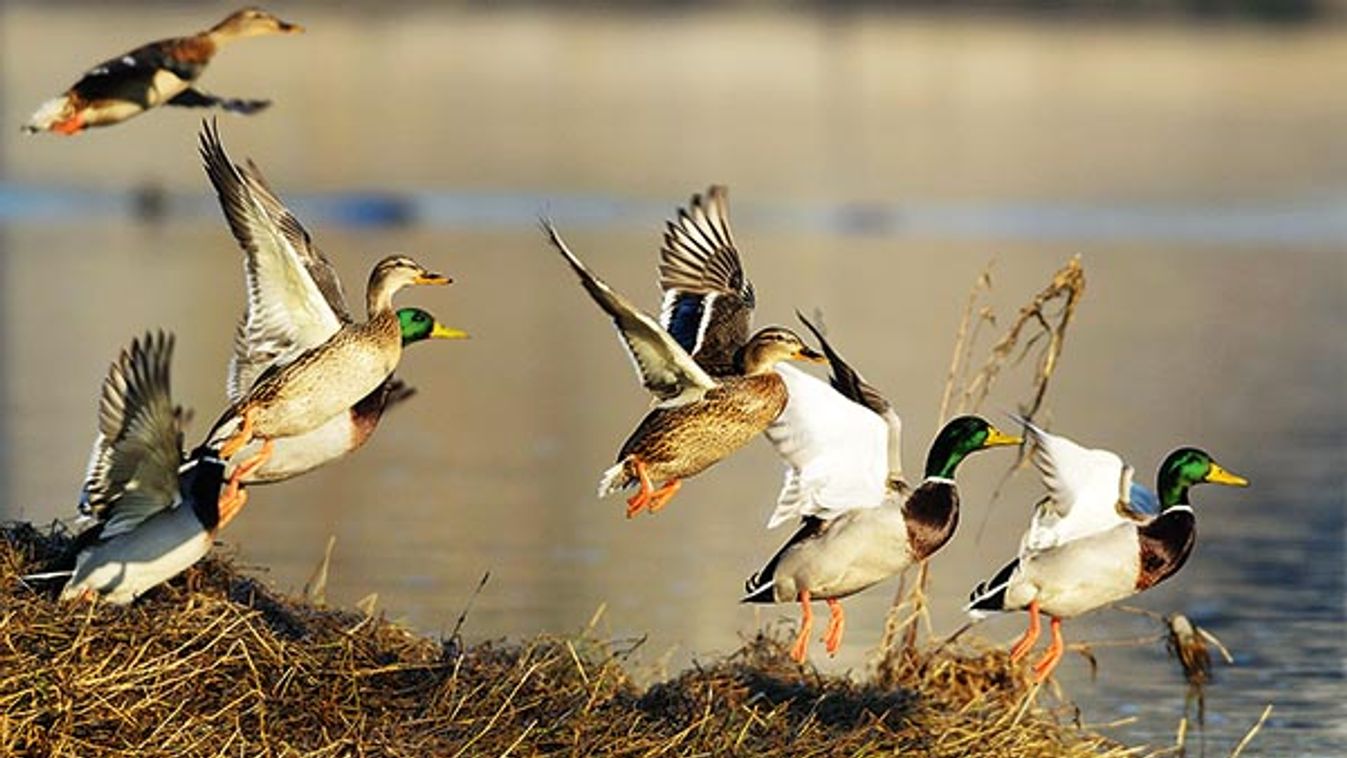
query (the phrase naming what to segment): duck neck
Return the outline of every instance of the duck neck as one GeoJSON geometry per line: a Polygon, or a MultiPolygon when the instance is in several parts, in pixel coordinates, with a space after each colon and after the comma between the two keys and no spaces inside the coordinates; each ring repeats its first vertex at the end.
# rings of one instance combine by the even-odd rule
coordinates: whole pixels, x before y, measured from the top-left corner
{"type": "Polygon", "coordinates": [[[944,438],[938,438],[929,451],[924,475],[926,479],[934,478],[953,481],[958,465],[966,458],[967,452],[959,446],[944,438]]]}
{"type": "Polygon", "coordinates": [[[398,287],[391,286],[386,278],[376,272],[371,278],[367,288],[367,315],[370,321],[381,315],[393,313],[393,303],[392,298],[398,287]]]}
{"type": "Polygon", "coordinates": [[[1190,505],[1189,496],[1190,485],[1178,472],[1170,470],[1163,470],[1157,483],[1161,502],[1162,510],[1175,506],[1185,506],[1190,505]]]}

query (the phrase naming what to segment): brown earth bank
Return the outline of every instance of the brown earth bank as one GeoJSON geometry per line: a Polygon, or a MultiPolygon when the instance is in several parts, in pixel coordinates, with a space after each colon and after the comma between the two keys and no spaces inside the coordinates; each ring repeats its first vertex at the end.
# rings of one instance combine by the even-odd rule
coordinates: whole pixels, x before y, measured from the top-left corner
{"type": "Polygon", "coordinates": [[[1005,655],[970,642],[890,655],[860,680],[823,674],[789,660],[783,635],[764,631],[733,653],[644,688],[636,684],[629,659],[635,644],[606,642],[584,635],[464,644],[460,638],[431,639],[377,616],[322,608],[271,590],[216,555],[129,607],[56,603],[54,589],[20,579],[49,565],[70,543],[65,532],[12,522],[0,527],[0,755],[114,755],[721,755],[1122,756],[1135,751],[1073,725],[1069,708],[1056,708],[1010,668],[1005,655]]]}

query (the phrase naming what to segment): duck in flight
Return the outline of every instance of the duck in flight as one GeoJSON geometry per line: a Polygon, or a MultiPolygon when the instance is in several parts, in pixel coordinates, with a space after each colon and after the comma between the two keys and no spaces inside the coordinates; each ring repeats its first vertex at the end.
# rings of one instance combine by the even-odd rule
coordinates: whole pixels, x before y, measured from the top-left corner
{"type": "Polygon", "coordinates": [[[251,114],[268,107],[270,101],[220,97],[204,93],[193,86],[215,54],[225,45],[240,38],[277,34],[286,35],[304,32],[303,27],[282,20],[261,8],[249,7],[235,12],[211,28],[193,35],[154,41],[93,67],[61,95],[42,104],[23,127],[24,132],[35,133],[46,131],[66,135],[74,135],[86,129],[119,123],[160,105],[191,107],[217,107],[234,113],[251,114]]]}
{"type": "Polygon", "coordinates": [[[704,306],[679,305],[679,294],[666,295],[663,323],[646,313],[591,272],[569,248],[549,221],[543,224],[552,245],[567,262],[593,300],[611,317],[644,386],[655,396],[656,404],[622,446],[615,465],[604,473],[598,490],[601,496],[636,485],[639,491],[628,500],[628,518],[647,508],[652,513],[661,510],[678,491],[683,479],[697,474],[735,452],[767,427],[786,405],[786,384],[772,369],[783,360],[826,361],[823,355],[806,346],[796,333],[778,326],[761,329],[735,350],[724,365],[724,375],[714,376],[695,359],[696,346],[691,351],[674,336],[682,330],[673,325],[693,312],[706,325],[684,334],[704,344],[715,316],[714,297],[703,299],[704,306]]]}

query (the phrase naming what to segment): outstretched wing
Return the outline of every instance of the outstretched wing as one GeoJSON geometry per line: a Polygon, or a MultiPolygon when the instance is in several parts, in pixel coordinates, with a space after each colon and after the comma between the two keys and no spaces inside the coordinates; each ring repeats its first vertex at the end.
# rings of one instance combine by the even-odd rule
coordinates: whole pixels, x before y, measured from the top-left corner
{"type": "Polygon", "coordinates": [[[79,504],[81,514],[104,523],[100,537],[106,539],[131,530],[150,516],[175,504],[179,496],[178,469],[182,459],[182,409],[171,404],[170,369],[174,338],[162,332],[133,341],[129,349],[124,349],[103,382],[99,413],[99,428],[79,504]]]}
{"type": "Polygon", "coordinates": [[[232,232],[244,252],[247,307],[236,333],[227,386],[230,402],[239,403],[260,375],[273,365],[283,365],[307,349],[324,342],[351,320],[339,280],[327,259],[313,243],[308,232],[265,183],[259,170],[250,161],[245,168],[233,163],[221,144],[216,126],[206,122],[200,136],[200,154],[232,232]]]}
{"type": "Polygon", "coordinates": [[[644,386],[658,398],[665,407],[680,405],[698,400],[717,384],[656,320],[642,311],[596,276],[570,251],[550,221],[543,220],[542,225],[552,244],[567,261],[595,302],[612,318],[644,386]]]}
{"type": "Polygon", "coordinates": [[[819,342],[830,364],[830,384],[846,398],[870,410],[882,418],[887,428],[888,436],[886,447],[888,466],[888,478],[891,484],[902,483],[903,477],[901,440],[902,420],[890,402],[875,388],[864,380],[860,373],[847,363],[827,340],[822,330],[797,311],[797,316],[819,342]]]}
{"type": "Polygon", "coordinates": [[[815,516],[824,520],[832,520],[848,510],[877,507],[882,504],[887,491],[888,471],[888,428],[883,419],[867,408],[846,398],[826,383],[790,365],[780,364],[775,369],[785,381],[789,397],[785,410],[767,427],[766,436],[788,466],[776,508],[769,520],[769,528],[799,517],[815,516]]]}
{"type": "Polygon", "coordinates": [[[1098,449],[1088,449],[1062,436],[1051,434],[1022,418],[1031,447],[1031,457],[1049,493],[1038,505],[1021,547],[1028,551],[1044,550],[1113,527],[1126,520],[1123,514],[1131,497],[1132,485],[1132,469],[1114,452],[1098,449]]]}
{"type": "Polygon", "coordinates": [[[664,292],[659,322],[699,364],[714,376],[735,372],[735,353],[748,339],[755,298],[752,284],[746,277],[730,231],[726,187],[713,185],[704,195],[693,195],[687,208],[680,208],[676,219],[667,222],[659,263],[660,285],[664,292]]]}

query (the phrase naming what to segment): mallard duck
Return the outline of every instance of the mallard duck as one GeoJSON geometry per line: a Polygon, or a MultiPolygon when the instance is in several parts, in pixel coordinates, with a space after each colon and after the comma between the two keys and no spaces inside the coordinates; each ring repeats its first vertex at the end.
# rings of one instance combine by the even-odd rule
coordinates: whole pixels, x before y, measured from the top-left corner
{"type": "Polygon", "coordinates": [[[99,427],[80,501],[80,515],[97,523],[77,536],[72,552],[75,567],[60,596],[65,600],[98,596],[117,604],[128,604],[147,590],[187,569],[208,552],[216,534],[238,513],[244,498],[220,499],[224,465],[211,448],[201,447],[188,458],[182,452],[183,410],[171,403],[170,370],[173,336],[160,333],[135,340],[112,365],[103,383],[99,413],[99,427]]]}
{"type": "Polygon", "coordinates": [[[1039,610],[1051,616],[1052,644],[1033,668],[1036,683],[1047,680],[1064,654],[1061,622],[1144,591],[1171,576],[1183,566],[1195,544],[1196,524],[1188,490],[1201,482],[1246,487],[1247,480],[1222,468],[1204,451],[1186,446],[1168,454],[1157,475],[1159,514],[1147,514],[1120,506],[1121,498],[1133,490],[1129,473],[1109,467],[1110,476],[1101,476],[1103,466],[1071,465],[1072,457],[1057,457],[1063,448],[1031,427],[1035,458],[1049,490],[1021,544],[1017,557],[972,592],[968,609],[974,617],[1005,611],[1028,610],[1029,628],[1011,650],[1011,662],[1020,660],[1032,647],[1040,632],[1039,610]],[[1056,540],[1041,539],[1052,529],[1056,529],[1056,540]]]}
{"type": "Polygon", "coordinates": [[[958,521],[959,495],[953,476],[966,455],[992,447],[1019,444],[1021,439],[1002,432],[980,417],[963,416],[946,423],[930,447],[923,481],[909,494],[890,443],[902,430],[890,403],[841,358],[819,331],[801,317],[820,343],[832,367],[831,388],[807,374],[783,366],[776,369],[786,376],[791,398],[786,411],[769,427],[768,437],[790,465],[773,523],[799,515],[800,527],[746,584],[745,603],[801,603],[802,623],[790,655],[798,662],[804,661],[813,620],[811,601],[825,600],[831,613],[824,640],[828,654],[836,654],[844,632],[845,615],[839,600],[864,590],[935,554],[952,536],[958,521]]]}
{"type": "Polygon", "coordinates": [[[735,375],[739,370],[735,354],[749,339],[755,296],[752,284],[745,275],[729,226],[727,188],[715,184],[704,195],[693,195],[687,208],[680,208],[675,219],[667,221],[659,264],[659,283],[664,292],[659,323],[701,367],[713,377],[735,375]]]}
{"type": "MultiPolygon", "coordinates": [[[[338,276],[305,228],[273,192],[255,164],[235,165],[230,159],[214,126],[206,125],[201,135],[201,155],[230,228],[244,253],[248,305],[236,333],[227,384],[230,403],[241,403],[257,381],[271,369],[288,363],[305,350],[316,347],[352,321],[338,276]]],[[[386,407],[413,394],[398,378],[391,376],[353,405],[307,433],[276,439],[272,455],[238,483],[253,484],[281,481],[303,474],[359,448],[373,433],[386,407]]],[[[406,308],[397,311],[402,346],[428,339],[464,339],[467,333],[442,325],[422,309],[406,308]]],[[[245,460],[256,456],[260,446],[253,444],[241,451],[245,460]]],[[[236,466],[230,463],[231,480],[236,466]]]]}
{"type": "Polygon", "coordinates": [[[391,298],[406,285],[449,285],[449,277],[430,272],[406,255],[392,255],[378,262],[370,274],[366,294],[367,322],[355,323],[333,306],[342,302],[340,284],[326,259],[313,247],[307,232],[261,181],[255,181],[256,167],[250,167],[247,175],[229,162],[215,132],[207,125],[202,136],[202,153],[234,234],[244,249],[249,306],[236,337],[236,347],[230,370],[231,405],[212,428],[207,438],[228,461],[255,437],[264,444],[231,475],[227,495],[237,493],[242,471],[258,468],[273,455],[276,439],[306,434],[346,411],[389,379],[401,358],[402,328],[391,298]],[[290,275],[305,270],[307,276],[290,275]]]}
{"type": "Polygon", "coordinates": [[[598,488],[601,496],[638,484],[639,492],[628,500],[628,518],[647,508],[652,514],[664,507],[680,488],[682,479],[695,475],[726,457],[764,430],[786,405],[786,387],[780,375],[770,370],[780,361],[791,359],[824,362],[825,357],[805,345],[796,333],[776,326],[757,331],[736,353],[736,374],[713,379],[663,326],[597,277],[571,252],[550,222],[543,222],[550,241],[575,272],[592,298],[613,320],[644,385],[658,401],[623,445],[615,465],[605,472],[598,488]]]}
{"type": "Polygon", "coordinates": [[[95,66],[63,94],[42,104],[22,129],[29,133],[49,131],[70,136],[88,128],[116,124],[162,104],[189,107],[218,107],[231,112],[250,114],[269,106],[269,101],[217,97],[194,89],[192,85],[218,50],[227,43],[239,38],[273,34],[291,34],[303,32],[302,26],[283,21],[259,8],[245,8],[232,14],[210,29],[193,35],[156,41],[95,66]]]}

